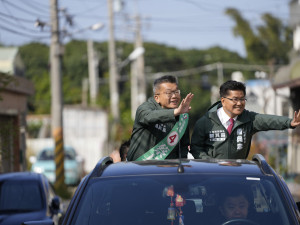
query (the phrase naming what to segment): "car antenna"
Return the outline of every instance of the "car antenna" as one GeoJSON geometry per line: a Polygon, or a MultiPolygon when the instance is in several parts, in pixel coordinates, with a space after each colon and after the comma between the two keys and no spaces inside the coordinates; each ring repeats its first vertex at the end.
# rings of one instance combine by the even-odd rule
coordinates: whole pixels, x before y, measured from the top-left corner
{"type": "MultiPolygon", "coordinates": [[[[184,172],[184,168],[182,164],[181,153],[181,141],[179,138],[179,141],[178,146],[179,144],[178,148],[179,146],[178,152],[179,150],[179,161],[178,170],[177,168],[178,173],[183,173],[184,172]]],[[[177,127],[177,132],[179,130],[177,127]]]]}

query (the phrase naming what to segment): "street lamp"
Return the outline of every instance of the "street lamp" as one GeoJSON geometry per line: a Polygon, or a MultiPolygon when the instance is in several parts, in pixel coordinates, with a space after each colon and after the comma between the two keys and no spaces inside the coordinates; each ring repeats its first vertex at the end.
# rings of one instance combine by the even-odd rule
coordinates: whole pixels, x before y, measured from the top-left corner
{"type": "MultiPolygon", "coordinates": [[[[97,54],[95,53],[94,49],[94,45],[92,40],[88,40],[87,46],[88,54],[88,61],[89,81],[89,85],[91,104],[95,106],[98,93],[98,87],[99,83],[98,78],[98,70],[99,58],[97,54]]],[[[104,24],[100,22],[89,27],[89,29],[94,30],[99,30],[103,28],[104,26],[104,24]]]]}
{"type": "Polygon", "coordinates": [[[138,62],[134,60],[136,60],[142,55],[144,54],[145,50],[143,47],[138,47],[134,49],[134,50],[120,65],[119,69],[123,68],[125,66],[130,62],[131,62],[135,61],[131,66],[131,117],[134,121],[135,115],[135,113],[138,106],[141,102],[141,99],[144,97],[139,95],[145,95],[145,93],[140,93],[142,92],[142,88],[140,86],[142,81],[139,82],[139,76],[141,76],[141,74],[139,74],[138,67],[138,62]]]}
{"type": "Polygon", "coordinates": [[[144,54],[145,50],[143,47],[137,47],[139,48],[135,48],[134,51],[132,51],[126,59],[119,64],[118,69],[119,71],[129,63],[132,61],[136,60],[138,57],[144,54]]]}
{"type": "Polygon", "coordinates": [[[104,26],[104,24],[100,22],[98,23],[97,23],[91,26],[90,27],[91,30],[98,30],[103,28],[104,26]]]}
{"type": "Polygon", "coordinates": [[[97,23],[83,28],[82,28],[69,33],[70,32],[63,32],[63,38],[66,37],[71,37],[75,34],[81,33],[86,31],[89,30],[90,30],[94,31],[102,29],[104,26],[104,24],[100,22],[97,23]]]}
{"type": "MultiPolygon", "coordinates": [[[[134,121],[135,115],[135,113],[138,106],[141,102],[140,100],[141,98],[140,94],[141,90],[139,90],[140,86],[139,88],[138,74],[137,67],[134,63],[133,65],[132,63],[131,68],[131,115],[131,116],[134,121]]],[[[133,61],[135,61],[141,56],[144,54],[145,50],[143,47],[136,47],[129,55],[129,56],[118,65],[118,73],[127,65],[131,62],[137,63],[133,61]]]]}

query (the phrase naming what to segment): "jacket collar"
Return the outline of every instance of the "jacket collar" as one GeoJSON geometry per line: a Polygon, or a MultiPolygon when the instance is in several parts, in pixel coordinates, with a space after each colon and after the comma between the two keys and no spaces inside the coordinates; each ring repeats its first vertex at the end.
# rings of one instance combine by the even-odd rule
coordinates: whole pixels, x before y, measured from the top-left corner
{"type": "Polygon", "coordinates": [[[148,97],[148,102],[149,102],[154,105],[156,105],[154,106],[158,109],[162,109],[163,108],[159,105],[161,104],[158,104],[155,100],[153,96],[149,98],[148,97]]]}

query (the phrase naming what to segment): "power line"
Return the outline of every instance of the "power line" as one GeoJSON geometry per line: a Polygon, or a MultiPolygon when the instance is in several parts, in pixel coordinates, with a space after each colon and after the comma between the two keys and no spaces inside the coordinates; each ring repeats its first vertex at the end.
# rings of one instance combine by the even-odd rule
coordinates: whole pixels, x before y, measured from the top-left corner
{"type": "MultiPolygon", "coordinates": [[[[1,17],[0,24],[2,23],[2,26],[4,30],[8,31],[8,32],[16,34],[22,33],[24,33],[19,31],[26,31],[32,33],[40,33],[39,30],[35,29],[31,29],[24,25],[19,23],[15,23],[10,20],[9,21],[6,17],[2,18],[4,15],[3,16],[1,12],[0,15],[0,19],[1,17]],[[4,26],[3,25],[10,25],[10,28],[8,28],[4,26]]],[[[24,22],[31,23],[33,28],[34,22],[35,21],[25,20],[27,21],[22,21],[24,22]]],[[[31,35],[26,35],[29,36],[33,36],[31,35]]],[[[18,20],[15,22],[19,22],[18,20]]]]}
{"type": "Polygon", "coordinates": [[[207,7],[208,3],[205,3],[205,5],[203,4],[199,4],[201,3],[191,0],[181,0],[181,2],[186,2],[184,3],[190,4],[197,7],[198,8],[203,10],[204,11],[216,9],[216,6],[212,6],[211,4],[210,8],[207,7]]]}
{"type": "MultiPolygon", "coordinates": [[[[2,2],[5,8],[6,8],[10,15],[5,14],[6,13],[1,13],[3,17],[5,15],[6,18],[4,19],[1,20],[2,23],[6,19],[6,21],[5,23],[11,24],[12,26],[17,28],[18,27],[23,30],[26,30],[31,32],[35,32],[37,30],[28,29],[26,25],[22,24],[25,22],[31,22],[33,27],[34,22],[29,20],[22,19],[13,15],[16,13],[12,13],[10,9],[7,5],[7,3],[11,6],[12,4],[14,8],[15,6],[15,5],[4,0],[2,0],[2,2]],[[7,19],[9,19],[12,21],[8,21],[7,19]],[[13,21],[15,22],[12,22],[13,21]]],[[[4,27],[6,28],[2,28],[5,30],[15,34],[22,33],[22,32],[14,30],[15,29],[4,27]]],[[[21,8],[19,7],[17,6],[17,8],[21,8]]],[[[32,13],[31,14],[32,16],[32,13]]]]}
{"type": "Polygon", "coordinates": [[[31,6],[29,7],[38,11],[38,12],[42,12],[42,11],[46,13],[48,14],[46,15],[50,14],[48,8],[49,8],[48,4],[46,7],[46,5],[42,6],[42,5],[36,3],[32,3],[32,0],[26,0],[28,1],[21,0],[20,2],[24,4],[26,7],[31,6]]]}
{"type": "Polygon", "coordinates": [[[51,36],[36,36],[25,33],[11,29],[12,28],[8,28],[2,25],[0,25],[0,28],[9,32],[11,32],[11,33],[20,35],[32,38],[35,38],[37,40],[46,39],[47,37],[47,39],[51,36]]]}
{"type": "Polygon", "coordinates": [[[21,17],[17,17],[7,14],[0,12],[0,15],[7,17],[11,19],[17,20],[20,21],[27,22],[33,24],[34,24],[35,20],[31,20],[22,18],[21,17]]]}
{"type": "MultiPolygon", "coordinates": [[[[9,24],[14,27],[19,26],[17,27],[21,27],[19,25],[14,23],[10,21],[5,18],[1,18],[2,14],[1,16],[0,14],[1,22],[3,22],[6,24],[4,25],[9,25],[9,24]]],[[[21,28],[24,30],[32,32],[37,32],[37,30],[29,29],[25,27],[22,26],[21,28]]]]}
{"type": "MultiPolygon", "coordinates": [[[[19,5],[14,4],[9,1],[5,0],[1,0],[3,3],[11,6],[15,8],[16,9],[17,9],[22,12],[25,13],[30,14],[28,15],[33,15],[33,12],[31,11],[29,11],[23,8],[18,6],[19,5]]],[[[34,14],[34,16],[43,17],[45,16],[42,14],[34,14]]]]}
{"type": "Polygon", "coordinates": [[[95,6],[94,4],[94,6],[87,9],[82,10],[84,11],[78,12],[76,12],[72,15],[77,16],[81,16],[87,13],[90,15],[91,15],[91,12],[97,10],[99,10],[100,7],[104,7],[106,5],[101,4],[101,6],[99,3],[99,7],[99,9],[97,5],[98,5],[97,3],[95,6]]]}

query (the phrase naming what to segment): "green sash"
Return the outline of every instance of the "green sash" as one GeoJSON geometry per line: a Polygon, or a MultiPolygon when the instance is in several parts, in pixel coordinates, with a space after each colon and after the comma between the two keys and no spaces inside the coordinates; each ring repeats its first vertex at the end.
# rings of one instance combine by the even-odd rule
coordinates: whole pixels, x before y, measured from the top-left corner
{"type": "Polygon", "coordinates": [[[180,115],[179,120],[174,126],[168,135],[156,145],[141,156],[140,157],[136,159],[136,161],[151,160],[162,160],[166,158],[174,148],[184,134],[188,124],[188,119],[189,117],[187,113],[180,115]]]}

